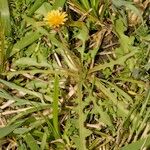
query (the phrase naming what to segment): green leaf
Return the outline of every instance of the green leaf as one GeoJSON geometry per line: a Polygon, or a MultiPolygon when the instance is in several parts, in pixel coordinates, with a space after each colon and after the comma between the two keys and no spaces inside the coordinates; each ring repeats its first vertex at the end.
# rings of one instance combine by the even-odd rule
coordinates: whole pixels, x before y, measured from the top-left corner
{"type": "Polygon", "coordinates": [[[36,12],[36,14],[40,14],[41,15],[46,16],[49,11],[52,10],[52,5],[50,3],[46,2],[44,2],[42,6],[41,4],[41,6],[36,12]]]}
{"type": "Polygon", "coordinates": [[[90,5],[88,0],[81,0],[81,2],[84,6],[86,9],[87,10],[91,9],[90,8],[90,5]]]}
{"type": "Polygon", "coordinates": [[[12,105],[18,106],[25,105],[29,104],[27,105],[32,105],[33,106],[34,104],[34,107],[37,103],[37,105],[42,103],[38,102],[36,102],[25,99],[23,99],[10,95],[9,93],[2,89],[0,89],[0,97],[6,99],[6,100],[10,100],[10,99],[14,101],[14,104],[12,105]]]}
{"type": "Polygon", "coordinates": [[[51,108],[51,105],[45,104],[40,104],[42,105],[38,104],[40,105],[36,105],[33,107],[31,107],[25,111],[22,112],[18,114],[11,119],[9,123],[10,124],[14,123],[16,120],[25,116],[31,114],[35,112],[39,112],[38,111],[51,108]]]}
{"type": "Polygon", "coordinates": [[[117,106],[118,110],[118,114],[124,118],[128,115],[129,112],[128,109],[125,108],[124,104],[120,103],[116,98],[116,97],[109,89],[104,86],[98,78],[96,78],[95,83],[95,84],[103,93],[104,94],[114,103],[114,106],[117,106]]]}
{"type": "Polygon", "coordinates": [[[52,9],[54,9],[63,8],[64,4],[65,4],[66,0],[55,0],[54,5],[53,3],[52,9]]]}
{"type": "Polygon", "coordinates": [[[20,134],[18,135],[24,134],[31,131],[32,130],[41,126],[43,125],[41,124],[44,124],[46,120],[42,118],[43,119],[38,119],[36,122],[35,119],[32,123],[30,117],[29,119],[26,120],[26,122],[31,122],[28,126],[28,127],[25,128],[25,127],[15,129],[13,132],[15,134],[20,134]]]}
{"type": "Polygon", "coordinates": [[[149,143],[150,139],[150,136],[148,136],[148,137],[143,139],[139,139],[138,141],[132,143],[121,148],[121,150],[142,150],[140,149],[148,146],[150,146],[150,141],[149,143]]]}
{"type": "Polygon", "coordinates": [[[143,23],[143,21],[142,14],[140,10],[137,8],[136,7],[133,2],[131,2],[123,0],[112,0],[112,4],[118,8],[122,8],[120,7],[125,6],[127,10],[128,9],[132,11],[137,15],[139,16],[143,23]]]}
{"type": "Polygon", "coordinates": [[[14,134],[19,134],[20,135],[25,133],[29,131],[29,129],[28,128],[20,127],[22,128],[18,128],[13,131],[14,134]]]}
{"type": "Polygon", "coordinates": [[[110,127],[114,128],[111,120],[110,117],[107,112],[103,111],[103,108],[102,107],[97,105],[93,99],[94,105],[94,110],[92,110],[96,113],[99,113],[100,115],[100,121],[104,123],[110,127]]]}
{"type": "Polygon", "coordinates": [[[22,87],[10,82],[6,81],[2,79],[0,79],[0,82],[4,84],[13,89],[15,89],[19,91],[21,91],[27,94],[27,93],[31,95],[33,95],[41,99],[41,101],[43,101],[44,103],[43,97],[44,96],[40,93],[32,91],[28,89],[22,87]]]}
{"type": "Polygon", "coordinates": [[[19,59],[14,62],[14,66],[33,66],[42,67],[46,67],[51,68],[51,65],[46,62],[46,60],[39,62],[38,63],[36,58],[25,57],[23,57],[19,59]]]}
{"type": "Polygon", "coordinates": [[[150,87],[149,90],[148,89],[147,94],[144,101],[143,102],[142,106],[141,107],[140,115],[143,116],[144,115],[144,111],[146,108],[146,107],[148,104],[150,100],[150,87]]]}
{"type": "Polygon", "coordinates": [[[95,68],[90,69],[89,73],[91,73],[97,71],[102,70],[109,67],[110,68],[114,67],[113,66],[118,64],[123,65],[126,60],[133,56],[137,53],[137,51],[133,51],[121,57],[116,60],[113,60],[108,63],[101,64],[94,67],[95,68]]]}
{"type": "Polygon", "coordinates": [[[89,31],[86,25],[85,24],[85,23],[77,21],[75,22],[74,22],[70,25],[73,26],[78,27],[78,30],[75,36],[73,37],[80,39],[82,42],[82,46],[76,49],[81,53],[81,56],[82,62],[84,58],[85,44],[89,37],[89,31]]]}
{"type": "Polygon", "coordinates": [[[108,84],[112,87],[117,91],[119,95],[123,96],[124,100],[123,98],[124,102],[130,103],[133,103],[133,101],[132,97],[131,97],[124,91],[120,88],[114,84],[108,81],[104,80],[101,80],[104,82],[108,84]]]}
{"type": "Polygon", "coordinates": [[[79,30],[77,36],[76,34],[76,38],[78,38],[84,43],[87,39],[88,41],[89,35],[89,31],[85,24],[83,23],[76,24],[78,23],[75,24],[80,26],[78,26],[79,28],[79,30]]]}
{"type": "Polygon", "coordinates": [[[15,44],[11,52],[10,57],[21,50],[30,45],[37,40],[43,35],[37,31],[33,32],[31,32],[27,35],[24,37],[19,41],[15,44]]]}
{"type": "Polygon", "coordinates": [[[18,122],[13,124],[2,128],[0,128],[0,138],[2,138],[8,135],[12,132],[18,127],[21,126],[24,121],[20,121],[18,122]]]}
{"type": "Polygon", "coordinates": [[[133,36],[129,37],[124,34],[124,33],[126,30],[126,28],[123,22],[123,20],[124,19],[120,18],[116,20],[115,25],[115,29],[117,33],[119,38],[119,42],[121,46],[119,49],[116,49],[122,51],[118,53],[122,54],[121,53],[123,54],[121,55],[123,55],[129,52],[133,49],[133,46],[132,46],[134,42],[134,38],[133,36]]]}
{"type": "Polygon", "coordinates": [[[11,34],[11,27],[10,18],[10,14],[9,10],[8,1],[6,0],[0,0],[0,21],[2,24],[3,29],[4,27],[4,31],[7,37],[8,36],[11,34]]]}
{"type": "Polygon", "coordinates": [[[45,150],[45,149],[47,142],[47,133],[45,131],[42,138],[41,146],[41,150],[45,150]]]}
{"type": "Polygon", "coordinates": [[[37,9],[42,5],[43,5],[43,3],[47,0],[36,0],[35,2],[29,10],[28,15],[31,16],[32,16],[37,9]]]}
{"type": "Polygon", "coordinates": [[[80,137],[76,140],[79,142],[79,150],[84,150],[88,149],[86,147],[86,139],[85,141],[86,136],[85,132],[88,131],[87,135],[89,135],[89,130],[86,130],[85,126],[84,128],[84,124],[86,117],[83,112],[83,109],[84,107],[82,99],[83,99],[82,88],[82,82],[79,82],[78,85],[77,93],[78,95],[78,100],[77,98],[78,102],[78,105],[76,109],[79,117],[78,120],[79,136],[80,137]]]}
{"type": "Polygon", "coordinates": [[[27,134],[23,137],[28,146],[29,146],[30,150],[40,150],[39,146],[38,146],[37,142],[34,138],[29,132],[28,134],[27,134]]]}

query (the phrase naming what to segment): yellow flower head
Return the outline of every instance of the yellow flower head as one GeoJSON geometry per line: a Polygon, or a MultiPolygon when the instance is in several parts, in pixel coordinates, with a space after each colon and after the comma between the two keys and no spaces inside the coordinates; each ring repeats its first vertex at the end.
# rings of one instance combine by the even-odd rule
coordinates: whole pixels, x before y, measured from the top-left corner
{"type": "Polygon", "coordinates": [[[66,16],[67,18],[67,14],[64,12],[59,11],[61,10],[54,10],[50,11],[44,19],[46,22],[50,27],[55,27],[53,28],[58,27],[59,27],[59,26],[64,24],[67,19],[66,16]]]}

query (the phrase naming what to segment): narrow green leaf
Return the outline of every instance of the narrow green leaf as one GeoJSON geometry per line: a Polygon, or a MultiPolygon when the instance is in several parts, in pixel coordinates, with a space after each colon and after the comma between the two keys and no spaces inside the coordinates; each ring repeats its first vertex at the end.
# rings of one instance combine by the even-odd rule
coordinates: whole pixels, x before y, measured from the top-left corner
{"type": "Polygon", "coordinates": [[[133,51],[129,53],[124,56],[117,59],[118,60],[113,60],[108,63],[101,64],[94,67],[95,68],[90,69],[89,73],[91,73],[97,71],[102,70],[109,67],[112,68],[113,66],[118,64],[123,65],[126,60],[131,57],[135,55],[136,52],[137,54],[137,51],[133,51]]]}
{"type": "Polygon", "coordinates": [[[137,15],[139,16],[142,22],[143,22],[142,13],[140,12],[140,8],[139,10],[134,4],[132,0],[132,2],[123,0],[112,0],[112,4],[118,8],[122,8],[120,7],[124,6],[128,9],[132,11],[137,15]]]}
{"type": "Polygon", "coordinates": [[[147,95],[141,107],[142,107],[140,113],[141,117],[144,113],[144,109],[145,110],[147,105],[150,100],[150,88],[147,93],[147,95]]]}
{"type": "Polygon", "coordinates": [[[21,126],[24,121],[20,121],[16,123],[2,128],[0,128],[0,138],[2,138],[8,135],[18,127],[21,126]]]}
{"type": "Polygon", "coordinates": [[[24,142],[23,144],[21,140],[19,141],[21,141],[19,145],[18,146],[18,150],[27,150],[27,148],[24,142]]]}
{"type": "Polygon", "coordinates": [[[35,2],[29,10],[28,15],[31,16],[32,16],[37,9],[47,0],[36,0],[35,2]]]}
{"type": "Polygon", "coordinates": [[[52,6],[49,2],[45,2],[40,6],[42,7],[40,7],[36,10],[36,14],[37,14],[41,15],[46,16],[48,12],[52,10],[52,6]]]}
{"type": "Polygon", "coordinates": [[[43,35],[37,31],[33,32],[31,32],[27,35],[24,37],[19,41],[15,44],[10,55],[10,57],[24,48],[28,46],[37,40],[43,35]]]}
{"type": "MultiPolygon", "coordinates": [[[[13,132],[15,134],[20,134],[18,135],[24,134],[29,132],[35,128],[37,128],[43,124],[44,124],[46,120],[42,118],[43,119],[36,120],[38,121],[31,122],[29,126],[27,128],[23,127],[15,129],[13,132]]],[[[27,121],[28,121],[28,120],[27,119],[27,121]]]]}
{"type": "Polygon", "coordinates": [[[111,126],[114,130],[114,127],[112,123],[111,119],[107,112],[103,111],[103,108],[102,107],[97,105],[94,98],[93,97],[94,109],[95,107],[94,112],[99,113],[101,117],[100,118],[101,122],[102,122],[109,126],[110,128],[111,126]]]}
{"type": "Polygon", "coordinates": [[[99,5],[100,1],[98,0],[92,0],[91,3],[93,9],[94,7],[95,11],[96,12],[97,12],[99,5]]]}
{"type": "Polygon", "coordinates": [[[16,120],[20,118],[30,114],[41,110],[48,109],[52,106],[50,105],[46,104],[48,105],[44,104],[42,104],[37,106],[31,107],[25,111],[22,112],[18,114],[11,119],[9,123],[10,124],[14,123],[16,120]]]}
{"type": "Polygon", "coordinates": [[[51,68],[52,66],[45,61],[37,62],[37,59],[32,57],[33,58],[27,57],[23,57],[19,59],[14,62],[14,66],[33,66],[42,67],[46,67],[51,68]]]}
{"type": "Polygon", "coordinates": [[[119,95],[123,96],[124,100],[125,101],[131,103],[133,103],[133,99],[124,91],[120,88],[114,84],[108,81],[104,80],[101,80],[104,82],[108,84],[116,90],[119,94],[119,95]]]}
{"type": "Polygon", "coordinates": [[[117,100],[115,96],[115,95],[112,94],[109,90],[109,89],[104,86],[98,78],[96,78],[95,83],[95,84],[108,98],[113,102],[116,107],[117,105],[119,112],[120,110],[120,115],[121,113],[122,117],[126,117],[128,115],[129,111],[126,109],[125,109],[124,105],[117,100]]]}
{"type": "Polygon", "coordinates": [[[44,104],[43,95],[37,92],[32,91],[28,89],[22,87],[10,82],[6,81],[2,79],[0,79],[0,82],[13,89],[17,89],[15,90],[21,91],[27,94],[27,93],[31,95],[33,95],[41,99],[42,103],[43,102],[44,104]]]}
{"type": "Polygon", "coordinates": [[[82,3],[86,9],[87,10],[91,9],[90,8],[90,5],[88,0],[81,0],[82,3]]]}
{"type": "Polygon", "coordinates": [[[139,139],[138,141],[132,143],[121,148],[121,150],[140,150],[140,149],[145,147],[150,146],[150,141],[149,143],[150,139],[150,136],[148,136],[148,137],[143,139],[139,139]]]}
{"type": "Polygon", "coordinates": [[[0,23],[1,22],[4,29],[4,31],[7,37],[8,36],[11,34],[11,27],[10,18],[10,14],[9,10],[8,1],[6,0],[0,0],[0,21],[1,19],[0,23]]]}
{"type": "Polygon", "coordinates": [[[63,8],[64,4],[65,4],[66,0],[55,0],[55,2],[52,7],[52,9],[54,9],[63,8]]]}
{"type": "Polygon", "coordinates": [[[40,149],[36,141],[33,136],[29,133],[23,137],[28,146],[29,146],[30,150],[40,150],[40,149]]]}
{"type": "Polygon", "coordinates": [[[32,105],[32,106],[37,104],[38,105],[42,103],[39,102],[31,101],[27,99],[23,99],[10,95],[9,93],[2,89],[0,89],[0,98],[3,98],[7,100],[13,100],[14,101],[14,105],[17,106],[25,105],[29,104],[27,105],[32,105]]]}
{"type": "Polygon", "coordinates": [[[42,138],[41,146],[41,150],[45,150],[46,145],[47,143],[46,144],[47,140],[46,142],[47,138],[47,133],[45,131],[42,138]]]}

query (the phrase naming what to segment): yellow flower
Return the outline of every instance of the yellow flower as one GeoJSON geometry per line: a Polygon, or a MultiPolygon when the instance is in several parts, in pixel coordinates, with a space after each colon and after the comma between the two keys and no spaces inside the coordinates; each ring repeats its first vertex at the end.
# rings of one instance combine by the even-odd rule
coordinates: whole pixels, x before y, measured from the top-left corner
{"type": "Polygon", "coordinates": [[[66,16],[67,18],[67,14],[64,12],[59,11],[61,10],[54,10],[50,11],[44,19],[46,22],[50,27],[55,27],[53,28],[58,27],[59,27],[59,26],[64,24],[67,19],[66,16]]]}

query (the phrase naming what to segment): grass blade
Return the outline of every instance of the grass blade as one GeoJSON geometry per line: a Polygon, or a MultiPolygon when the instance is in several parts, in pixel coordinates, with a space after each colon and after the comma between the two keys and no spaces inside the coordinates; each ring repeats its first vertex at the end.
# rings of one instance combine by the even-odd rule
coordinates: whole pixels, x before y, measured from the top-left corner
{"type": "Polygon", "coordinates": [[[44,104],[43,95],[37,92],[32,91],[28,89],[24,88],[13,83],[8,82],[2,79],[0,79],[0,82],[13,89],[15,89],[19,91],[21,91],[25,93],[27,93],[31,95],[33,95],[41,99],[41,100],[44,104]]]}
{"type": "Polygon", "coordinates": [[[149,143],[150,139],[150,136],[146,137],[148,138],[141,139],[135,142],[123,147],[123,148],[120,149],[123,150],[139,150],[144,146],[145,147],[150,145],[150,141],[149,143]]]}
{"type": "Polygon", "coordinates": [[[54,9],[63,8],[64,4],[65,4],[66,0],[55,0],[55,4],[54,2],[52,9],[54,9]]]}
{"type": "Polygon", "coordinates": [[[128,113],[128,110],[124,108],[124,106],[120,103],[118,102],[115,96],[115,95],[112,94],[109,90],[109,89],[104,86],[99,79],[96,79],[95,84],[109,99],[113,102],[116,107],[117,105],[119,112],[120,110],[121,116],[125,115],[123,116],[126,117],[128,113]]]}
{"type": "Polygon", "coordinates": [[[17,127],[21,126],[21,124],[25,121],[20,121],[16,123],[12,125],[11,125],[1,128],[0,129],[0,138],[2,138],[6,136],[16,129],[17,127]]]}
{"type": "Polygon", "coordinates": [[[32,7],[29,9],[28,15],[31,16],[32,16],[37,9],[47,0],[36,0],[32,7]]]}
{"type": "Polygon", "coordinates": [[[49,105],[43,104],[45,105],[40,105],[32,107],[31,107],[25,111],[22,112],[12,118],[9,123],[10,124],[14,123],[16,120],[24,116],[31,114],[35,112],[37,112],[41,110],[48,109],[52,106],[50,105],[49,105]]]}
{"type": "Polygon", "coordinates": [[[4,31],[7,37],[8,36],[11,34],[11,27],[10,18],[10,14],[9,10],[8,1],[6,0],[0,0],[0,21],[1,19],[0,23],[1,22],[4,29],[4,31]]]}
{"type": "Polygon", "coordinates": [[[89,1],[87,0],[83,0],[81,1],[85,8],[88,10],[90,9],[89,1]]]}
{"type": "Polygon", "coordinates": [[[42,138],[41,149],[42,150],[44,150],[46,146],[47,142],[46,144],[47,137],[47,133],[45,131],[42,138]]]}
{"type": "Polygon", "coordinates": [[[27,144],[30,148],[30,150],[40,150],[40,149],[36,141],[33,136],[29,133],[26,135],[24,136],[26,137],[23,137],[27,144]]]}
{"type": "Polygon", "coordinates": [[[30,32],[30,34],[29,34],[24,37],[19,41],[15,44],[10,55],[10,57],[24,48],[28,46],[37,40],[43,35],[41,34],[37,31],[35,32],[30,32]]]}
{"type": "Polygon", "coordinates": [[[150,88],[147,93],[147,95],[141,109],[140,114],[142,117],[144,110],[145,110],[147,105],[150,100],[150,88]]]}

